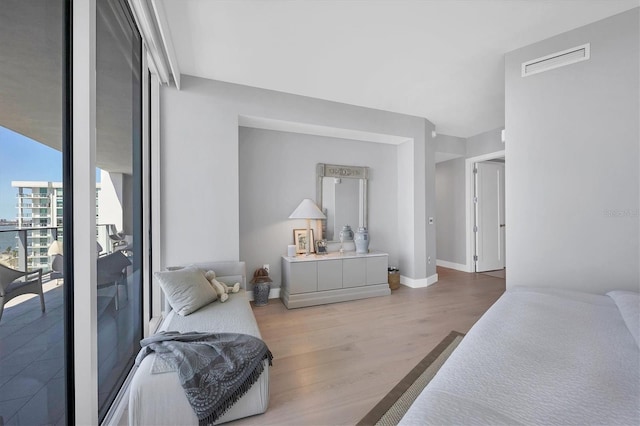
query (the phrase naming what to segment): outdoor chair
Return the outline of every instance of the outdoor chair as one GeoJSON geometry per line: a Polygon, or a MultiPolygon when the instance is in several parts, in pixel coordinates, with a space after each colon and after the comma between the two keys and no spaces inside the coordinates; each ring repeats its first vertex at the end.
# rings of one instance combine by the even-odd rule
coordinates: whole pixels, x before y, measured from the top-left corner
{"type": "Polygon", "coordinates": [[[0,320],[1,320],[5,304],[16,297],[25,294],[36,294],[40,296],[40,299],[42,312],[45,312],[45,304],[42,283],[42,269],[37,269],[30,272],[17,270],[0,264],[0,320]]]}
{"type": "Polygon", "coordinates": [[[64,256],[60,254],[56,254],[52,256],[51,266],[50,279],[53,280],[55,279],[56,281],[64,277],[64,256]]]}
{"type": "Polygon", "coordinates": [[[119,247],[123,247],[127,245],[127,241],[125,239],[125,234],[122,232],[118,232],[114,224],[110,224],[107,229],[108,235],[112,243],[113,250],[117,250],[119,247]]]}
{"type": "Polygon", "coordinates": [[[51,260],[50,267],[50,280],[56,280],[56,284],[59,284],[60,279],[64,278],[64,267],[63,246],[62,242],[56,239],[50,245],[48,249],[48,254],[51,260]]]}
{"type": "MultiPolygon", "coordinates": [[[[120,251],[117,251],[98,258],[97,263],[97,288],[99,289],[115,285],[115,309],[119,310],[119,293],[118,288],[120,284],[127,285],[125,268],[131,265],[131,261],[120,251]]],[[[127,289],[126,294],[128,299],[128,291],[127,289]]]]}

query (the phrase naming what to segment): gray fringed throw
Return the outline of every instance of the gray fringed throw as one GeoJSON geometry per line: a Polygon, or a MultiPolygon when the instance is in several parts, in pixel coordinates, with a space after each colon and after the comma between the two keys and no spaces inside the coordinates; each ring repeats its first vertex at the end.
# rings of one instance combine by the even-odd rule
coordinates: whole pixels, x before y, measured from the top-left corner
{"type": "Polygon", "coordinates": [[[264,369],[263,360],[267,359],[271,365],[273,357],[265,343],[258,338],[249,335],[232,333],[182,333],[169,331],[159,333],[140,341],[142,348],[136,359],[136,365],[140,364],[144,357],[153,351],[178,372],[180,382],[188,400],[197,415],[200,425],[212,424],[234,404],[239,398],[243,396],[258,379],[264,369]]]}

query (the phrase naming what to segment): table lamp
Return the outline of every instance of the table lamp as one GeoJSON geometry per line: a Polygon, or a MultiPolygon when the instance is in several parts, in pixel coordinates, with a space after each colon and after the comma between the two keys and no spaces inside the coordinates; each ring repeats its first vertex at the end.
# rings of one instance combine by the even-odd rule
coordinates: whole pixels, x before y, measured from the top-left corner
{"type": "Polygon", "coordinates": [[[307,223],[306,236],[307,245],[306,243],[306,255],[310,255],[310,219],[326,219],[326,216],[324,214],[311,199],[306,198],[302,200],[302,201],[289,217],[289,219],[306,219],[307,223]]]}

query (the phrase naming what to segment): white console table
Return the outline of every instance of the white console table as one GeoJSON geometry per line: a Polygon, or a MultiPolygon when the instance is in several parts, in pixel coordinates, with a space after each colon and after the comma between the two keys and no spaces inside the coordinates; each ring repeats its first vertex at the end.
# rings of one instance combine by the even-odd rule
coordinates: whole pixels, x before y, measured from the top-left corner
{"type": "Polygon", "coordinates": [[[283,278],[281,292],[281,297],[286,308],[294,308],[338,302],[371,297],[390,295],[387,272],[388,264],[388,254],[381,252],[373,252],[366,254],[358,254],[352,252],[321,255],[298,256],[292,257],[282,256],[282,264],[283,278]]]}

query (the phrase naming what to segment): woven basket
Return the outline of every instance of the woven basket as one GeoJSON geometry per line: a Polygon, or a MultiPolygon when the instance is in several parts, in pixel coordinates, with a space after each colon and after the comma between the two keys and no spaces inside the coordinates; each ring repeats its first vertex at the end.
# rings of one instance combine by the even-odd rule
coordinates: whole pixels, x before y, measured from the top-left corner
{"type": "Polygon", "coordinates": [[[400,285],[400,275],[399,271],[395,271],[397,272],[389,272],[388,275],[388,281],[390,289],[393,290],[398,289],[400,285]]]}

